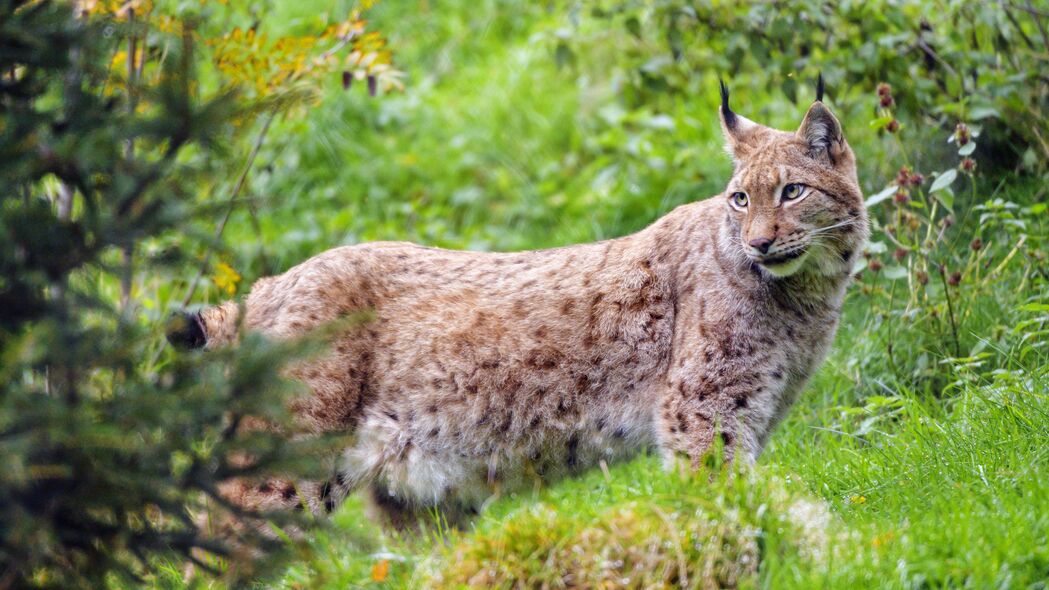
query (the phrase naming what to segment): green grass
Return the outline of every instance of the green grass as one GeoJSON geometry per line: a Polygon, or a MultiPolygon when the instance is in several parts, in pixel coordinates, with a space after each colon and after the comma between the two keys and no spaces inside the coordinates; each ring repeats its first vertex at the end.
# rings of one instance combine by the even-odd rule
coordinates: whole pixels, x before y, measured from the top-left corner
{"type": "MultiPolygon", "coordinates": [[[[1046,588],[1049,575],[1049,390],[1047,384],[1044,210],[1027,209],[1046,198],[1041,180],[1009,176],[987,179],[956,203],[958,223],[947,231],[962,252],[973,235],[984,236],[985,256],[955,292],[957,344],[935,283],[917,300],[938,319],[915,329],[915,311],[897,304],[916,285],[867,274],[846,301],[846,314],[831,356],[774,436],[755,470],[747,473],[666,471],[650,456],[535,491],[519,491],[494,501],[469,531],[447,531],[436,525],[416,539],[386,537],[365,519],[360,502],[350,501],[296,556],[278,584],[286,588],[409,587],[472,584],[484,587],[559,587],[566,573],[583,586],[738,585],[744,587],[1046,588]],[[1021,233],[1002,217],[982,218],[975,205],[993,197],[1016,203],[1027,247],[1010,257],[1021,233]]],[[[730,172],[715,119],[717,71],[699,72],[695,97],[654,99],[635,109],[623,108],[620,79],[630,68],[612,46],[645,53],[624,31],[603,30],[586,19],[573,30],[573,12],[560,6],[490,1],[429,7],[427,2],[380,2],[370,24],[387,34],[409,81],[405,94],[371,99],[359,92],[333,93],[307,116],[280,121],[267,144],[250,192],[262,209],[260,236],[242,211],[235,215],[227,234],[232,259],[247,277],[279,271],[331,245],[381,239],[408,239],[430,245],[498,250],[545,247],[616,236],[638,229],[678,204],[719,192],[730,172]],[[554,58],[561,30],[584,38],[571,66],[559,67],[554,58]]],[[[857,153],[865,191],[883,187],[898,148],[869,129],[870,104],[854,102],[835,106],[857,153]]],[[[786,127],[801,116],[804,106],[751,90],[736,93],[740,113],[786,127]]],[[[922,170],[944,169],[936,149],[916,149],[922,170]]],[[[180,586],[178,571],[159,575],[164,585],[180,586]]],[[[302,26],[285,6],[288,27],[302,26]]],[[[305,2],[302,15],[322,3],[305,2]]]]}
{"type": "Polygon", "coordinates": [[[738,475],[666,472],[654,458],[645,457],[548,488],[539,493],[523,492],[503,498],[489,508],[472,531],[446,533],[442,542],[388,540],[384,552],[379,541],[347,543],[346,526],[358,526],[359,506],[348,506],[337,516],[335,530],[322,533],[312,542],[315,553],[293,567],[284,580],[286,587],[352,587],[372,584],[372,567],[389,559],[390,577],[377,587],[413,587],[442,581],[452,587],[469,581],[482,587],[513,587],[516,580],[531,588],[545,582],[556,586],[566,573],[594,588],[601,580],[634,587],[654,587],[687,579],[690,587],[705,587],[711,580],[774,588],[911,587],[1043,588],[1049,569],[1049,456],[1049,406],[1045,369],[1035,367],[1025,378],[970,385],[953,400],[950,409],[905,395],[897,396],[899,413],[860,434],[834,418],[846,410],[806,401],[795,409],[755,471],[738,475]]]}

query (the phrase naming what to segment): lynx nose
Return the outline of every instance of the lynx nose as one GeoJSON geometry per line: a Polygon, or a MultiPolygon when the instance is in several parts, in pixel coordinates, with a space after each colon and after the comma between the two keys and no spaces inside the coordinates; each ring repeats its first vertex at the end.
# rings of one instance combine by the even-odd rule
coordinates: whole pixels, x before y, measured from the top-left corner
{"type": "Polygon", "coordinates": [[[774,240],[768,238],[762,237],[750,239],[749,245],[759,250],[763,254],[767,254],[774,240]]]}

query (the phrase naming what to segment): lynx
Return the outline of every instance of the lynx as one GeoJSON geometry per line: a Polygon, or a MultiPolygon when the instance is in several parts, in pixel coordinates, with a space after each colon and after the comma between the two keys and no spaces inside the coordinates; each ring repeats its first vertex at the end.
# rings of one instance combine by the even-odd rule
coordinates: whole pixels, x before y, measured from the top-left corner
{"type": "Polygon", "coordinates": [[[652,448],[671,461],[681,455],[696,463],[719,438],[728,458],[753,463],[776,425],[823,359],[833,338],[853,263],[868,237],[868,223],[853,156],[839,123],[822,100],[822,79],[815,100],[795,133],[771,129],[732,112],[723,83],[720,122],[735,169],[722,195],[678,207],[636,234],[606,241],[547,250],[510,253],[451,251],[402,243],[370,243],[330,249],[279,275],[256,281],[242,308],[233,301],[188,316],[184,329],[169,335],[174,342],[204,349],[235,344],[240,326],[280,339],[291,339],[338,318],[366,310],[372,319],[337,334],[326,353],[289,371],[313,392],[291,403],[306,431],[353,433],[330,481],[295,484],[289,481],[238,482],[223,489],[230,499],[247,507],[331,510],[354,489],[369,490],[376,506],[396,520],[424,506],[469,513],[500,489],[532,485],[652,448]]]}

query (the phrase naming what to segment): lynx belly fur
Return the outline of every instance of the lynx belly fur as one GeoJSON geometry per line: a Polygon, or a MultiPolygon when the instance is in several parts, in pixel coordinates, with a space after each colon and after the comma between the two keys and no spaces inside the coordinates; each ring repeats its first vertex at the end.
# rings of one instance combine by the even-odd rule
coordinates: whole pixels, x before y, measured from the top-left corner
{"type": "Polygon", "coordinates": [[[211,348],[235,343],[239,327],[287,340],[342,317],[366,310],[371,319],[336,336],[328,353],[291,371],[313,391],[293,406],[306,430],[353,433],[329,482],[238,482],[223,490],[232,500],[249,507],[330,510],[354,489],[369,488],[378,505],[399,514],[421,506],[470,511],[499,489],[526,486],[652,447],[669,459],[683,455],[696,462],[719,437],[729,457],[755,461],[773,428],[823,359],[835,331],[850,272],[869,231],[852,152],[835,117],[818,98],[795,133],[770,129],[731,112],[722,86],[721,124],[735,167],[724,194],[676,208],[637,234],[601,242],[541,251],[502,253],[449,251],[401,243],[371,243],[328,250],[278,276],[258,280],[242,308],[232,301],[191,316],[189,327],[171,338],[211,348]]]}

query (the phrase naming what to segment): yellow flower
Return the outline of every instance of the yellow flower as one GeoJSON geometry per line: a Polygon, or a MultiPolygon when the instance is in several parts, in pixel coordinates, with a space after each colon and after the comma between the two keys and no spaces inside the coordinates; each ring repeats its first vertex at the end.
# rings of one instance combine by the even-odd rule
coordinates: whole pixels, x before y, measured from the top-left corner
{"type": "Polygon", "coordinates": [[[232,266],[223,262],[219,262],[216,266],[215,271],[212,277],[214,284],[220,289],[224,291],[230,296],[235,295],[238,284],[242,278],[232,266]]]}
{"type": "Polygon", "coordinates": [[[858,496],[852,496],[849,501],[853,504],[863,504],[867,501],[866,497],[861,495],[856,495],[858,496]]]}

